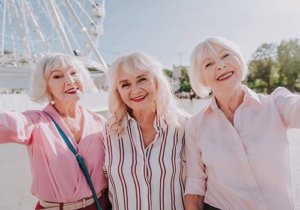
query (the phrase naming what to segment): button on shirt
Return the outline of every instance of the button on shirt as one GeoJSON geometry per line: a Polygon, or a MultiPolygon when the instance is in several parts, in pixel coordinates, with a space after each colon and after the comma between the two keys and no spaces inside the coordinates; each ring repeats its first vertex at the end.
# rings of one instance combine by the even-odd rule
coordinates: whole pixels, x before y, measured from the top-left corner
{"type": "MultiPolygon", "coordinates": [[[[75,201],[92,196],[91,191],[83,173],[80,168],[74,156],[60,135],[49,116],[40,111],[27,111],[22,113],[18,112],[0,112],[0,143],[11,142],[19,143],[27,146],[32,174],[32,185],[31,192],[39,199],[45,201],[62,203],[75,201]]],[[[102,133],[105,122],[103,118],[81,107],[81,111],[83,118],[83,128],[82,137],[79,143],[76,142],[72,134],[58,113],[52,105],[48,105],[44,110],[52,116],[62,129],[78,152],[83,158],[87,167],[96,191],[99,192],[108,185],[107,184],[103,171],[104,156],[103,145],[103,137],[102,133]]]]}
{"type": "Polygon", "coordinates": [[[193,194],[205,196],[205,202],[220,209],[225,210],[230,209],[235,210],[239,209],[248,210],[263,210],[267,209],[272,210],[293,210],[293,201],[287,133],[287,128],[300,128],[300,97],[283,88],[278,88],[270,95],[257,94],[246,87],[243,87],[245,91],[243,103],[237,109],[234,116],[233,125],[230,122],[218,107],[214,98],[209,106],[197,114],[190,118],[186,124],[186,146],[187,178],[185,194],[193,194]]]}
{"type": "Polygon", "coordinates": [[[108,178],[110,199],[114,210],[165,210],[174,209],[183,210],[184,178],[184,151],[183,147],[184,143],[184,126],[177,128],[168,126],[164,120],[156,118],[153,125],[156,130],[156,136],[153,142],[145,148],[140,128],[137,122],[127,114],[123,123],[125,130],[123,136],[112,135],[108,135],[105,141],[105,168],[108,178]]]}

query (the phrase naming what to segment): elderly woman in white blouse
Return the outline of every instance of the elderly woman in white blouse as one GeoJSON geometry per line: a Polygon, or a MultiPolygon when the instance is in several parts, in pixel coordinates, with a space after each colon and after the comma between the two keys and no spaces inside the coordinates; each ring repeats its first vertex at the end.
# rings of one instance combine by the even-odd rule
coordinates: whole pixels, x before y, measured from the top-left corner
{"type": "Polygon", "coordinates": [[[183,124],[186,118],[186,114],[176,107],[170,87],[166,78],[163,74],[161,64],[145,53],[135,52],[121,57],[115,61],[108,73],[110,87],[109,94],[109,110],[111,113],[111,117],[108,122],[106,131],[107,135],[105,142],[105,167],[108,179],[110,199],[114,210],[125,210],[174,209],[183,210],[184,177],[184,128],[183,124]]]}
{"type": "Polygon", "coordinates": [[[186,210],[203,209],[244,210],[293,210],[293,199],[287,133],[287,128],[300,128],[300,97],[281,87],[269,95],[258,94],[241,83],[247,73],[247,65],[238,46],[225,38],[212,37],[205,40],[196,46],[192,54],[190,76],[192,86],[195,92],[201,96],[207,95],[212,90],[213,96],[210,104],[196,115],[190,118],[186,124],[186,162],[187,166],[186,197],[186,210]]]}

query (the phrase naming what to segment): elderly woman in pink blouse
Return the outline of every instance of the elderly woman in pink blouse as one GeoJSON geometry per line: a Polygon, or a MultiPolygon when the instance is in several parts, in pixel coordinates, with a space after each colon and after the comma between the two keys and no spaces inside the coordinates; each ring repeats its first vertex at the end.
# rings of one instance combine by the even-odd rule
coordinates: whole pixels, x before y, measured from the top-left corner
{"type": "Polygon", "coordinates": [[[36,110],[23,112],[0,112],[0,143],[15,142],[26,146],[28,151],[33,179],[31,193],[39,199],[36,209],[49,209],[53,210],[66,209],[73,210],[77,209],[92,210],[97,209],[95,200],[92,196],[92,192],[82,171],[74,155],[68,147],[53,121],[55,121],[65,134],[79,155],[83,158],[94,189],[103,209],[107,209],[107,183],[103,171],[104,152],[102,145],[103,136],[101,132],[106,120],[99,116],[79,105],[79,101],[84,91],[92,87],[92,81],[87,70],[81,62],[73,56],[62,54],[52,54],[41,59],[36,68],[33,74],[31,97],[34,101],[41,102],[45,101],[49,102],[41,112],[36,110]]]}
{"type": "Polygon", "coordinates": [[[185,193],[186,210],[200,209],[245,210],[267,209],[276,210],[293,210],[293,199],[287,133],[287,128],[300,128],[300,97],[283,88],[278,88],[269,95],[257,94],[246,86],[241,84],[247,73],[247,66],[240,50],[234,43],[223,38],[212,38],[203,41],[195,47],[191,57],[191,68],[189,75],[193,89],[200,96],[207,96],[212,90],[213,96],[211,102],[207,107],[189,119],[186,125],[186,149],[187,177],[185,193]]]}
{"type": "Polygon", "coordinates": [[[184,210],[183,202],[184,184],[185,179],[184,170],[184,128],[183,124],[186,118],[185,113],[176,107],[167,79],[163,74],[161,64],[147,54],[138,52],[134,52],[123,56],[116,60],[108,73],[108,77],[110,86],[109,95],[109,110],[111,113],[111,117],[107,126],[107,137],[105,140],[105,166],[108,178],[110,199],[114,210],[154,210],[173,209],[184,210]]]}

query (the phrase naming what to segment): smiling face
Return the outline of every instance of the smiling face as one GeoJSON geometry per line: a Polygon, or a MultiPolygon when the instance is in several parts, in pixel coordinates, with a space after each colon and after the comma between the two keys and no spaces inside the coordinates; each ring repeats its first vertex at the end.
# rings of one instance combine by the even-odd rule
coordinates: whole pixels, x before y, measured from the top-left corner
{"type": "Polygon", "coordinates": [[[130,73],[121,68],[120,68],[117,75],[117,89],[123,101],[128,107],[132,109],[133,113],[135,112],[155,110],[155,105],[156,85],[155,78],[149,72],[136,70],[130,73]]]}
{"type": "Polygon", "coordinates": [[[83,89],[83,85],[82,78],[80,74],[79,70],[73,67],[68,67],[66,68],[62,67],[58,67],[51,71],[47,83],[47,89],[49,93],[51,93],[52,96],[56,104],[57,103],[73,103],[78,101],[81,97],[83,89]]]}
{"type": "Polygon", "coordinates": [[[237,56],[231,51],[219,45],[212,43],[206,47],[205,52],[204,50],[205,55],[200,67],[201,69],[201,82],[206,86],[212,88],[213,92],[226,90],[231,89],[241,84],[242,76],[241,65],[237,56]]]}

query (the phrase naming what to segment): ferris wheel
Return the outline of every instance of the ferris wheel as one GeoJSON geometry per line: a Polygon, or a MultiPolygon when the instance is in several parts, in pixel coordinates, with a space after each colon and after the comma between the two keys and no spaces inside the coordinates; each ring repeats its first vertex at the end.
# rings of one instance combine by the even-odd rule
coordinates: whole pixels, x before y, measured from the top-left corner
{"type": "Polygon", "coordinates": [[[19,59],[34,59],[50,52],[63,52],[85,57],[98,62],[106,69],[107,67],[99,51],[99,39],[103,32],[103,20],[105,13],[105,0],[0,0],[0,64],[10,63],[19,59]]]}

